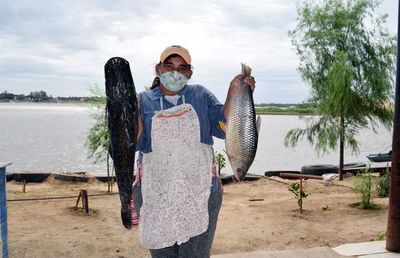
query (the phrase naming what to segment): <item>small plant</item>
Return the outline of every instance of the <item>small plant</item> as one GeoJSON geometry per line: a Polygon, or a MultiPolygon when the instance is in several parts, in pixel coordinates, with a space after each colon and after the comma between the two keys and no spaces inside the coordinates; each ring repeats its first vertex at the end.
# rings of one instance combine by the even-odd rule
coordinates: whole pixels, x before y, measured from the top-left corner
{"type": "Polygon", "coordinates": [[[389,196],[390,182],[390,169],[388,168],[383,176],[380,177],[377,182],[376,189],[379,197],[384,198],[389,196]]]}
{"type": "Polygon", "coordinates": [[[378,236],[377,240],[380,241],[387,239],[386,238],[386,233],[387,232],[383,233],[382,234],[378,236]]]}
{"type": "Polygon", "coordinates": [[[300,179],[300,183],[296,182],[295,182],[291,184],[290,185],[288,189],[291,193],[292,192],[297,200],[298,205],[300,209],[300,213],[302,213],[303,209],[302,210],[303,198],[306,198],[309,194],[304,191],[302,185],[302,179],[300,179]]]}
{"type": "Polygon", "coordinates": [[[371,209],[375,208],[375,204],[373,202],[372,185],[371,174],[371,170],[370,168],[366,168],[360,173],[358,173],[356,177],[354,182],[354,186],[353,190],[357,193],[361,194],[362,199],[361,200],[358,204],[363,209],[371,209]]]}
{"type": "Polygon", "coordinates": [[[225,166],[226,165],[225,158],[222,153],[216,152],[216,161],[218,169],[218,176],[222,175],[221,174],[220,172],[225,166]]]}

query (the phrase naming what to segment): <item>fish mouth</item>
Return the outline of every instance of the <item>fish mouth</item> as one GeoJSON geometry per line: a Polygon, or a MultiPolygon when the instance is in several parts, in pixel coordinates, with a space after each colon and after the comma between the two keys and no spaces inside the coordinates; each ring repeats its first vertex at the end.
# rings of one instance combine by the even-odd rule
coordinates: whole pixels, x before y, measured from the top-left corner
{"type": "Polygon", "coordinates": [[[238,167],[235,171],[234,175],[237,181],[243,181],[243,180],[245,177],[246,173],[243,169],[239,168],[238,167]]]}
{"type": "Polygon", "coordinates": [[[132,229],[132,213],[130,208],[129,205],[125,205],[121,207],[121,216],[122,222],[123,224],[126,229],[132,229]]]}

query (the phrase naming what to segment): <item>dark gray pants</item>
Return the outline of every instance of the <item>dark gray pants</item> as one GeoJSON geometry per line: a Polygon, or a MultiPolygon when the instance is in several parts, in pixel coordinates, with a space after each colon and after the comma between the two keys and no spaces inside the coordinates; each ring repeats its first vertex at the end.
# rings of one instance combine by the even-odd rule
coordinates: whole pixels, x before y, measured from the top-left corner
{"type": "MultiPolygon", "coordinates": [[[[191,238],[186,242],[180,245],[176,244],[172,246],[160,249],[150,249],[151,257],[156,258],[206,258],[210,257],[211,248],[216,228],[217,220],[219,212],[222,202],[222,190],[216,189],[211,192],[208,205],[209,217],[209,225],[207,231],[197,236],[191,238]]],[[[138,216],[140,216],[140,208],[142,204],[142,199],[140,183],[133,188],[134,194],[134,203],[138,216]]]]}

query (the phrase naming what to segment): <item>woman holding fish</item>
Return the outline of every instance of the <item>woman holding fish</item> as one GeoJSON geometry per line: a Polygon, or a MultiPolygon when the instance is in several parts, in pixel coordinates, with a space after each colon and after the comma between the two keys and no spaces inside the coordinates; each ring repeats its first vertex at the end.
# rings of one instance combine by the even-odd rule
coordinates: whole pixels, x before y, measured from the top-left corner
{"type": "Polygon", "coordinates": [[[160,61],[155,67],[156,77],[151,88],[138,95],[140,111],[138,139],[136,148],[139,152],[137,176],[133,188],[133,195],[132,210],[137,212],[132,217],[138,221],[139,242],[145,247],[149,248],[152,257],[209,257],[216,227],[217,219],[222,200],[222,184],[216,172],[213,147],[213,136],[224,139],[225,133],[221,128],[220,124],[225,122],[230,111],[232,99],[237,92],[241,81],[246,83],[250,89],[254,91],[255,81],[253,77],[242,74],[236,76],[231,82],[225,104],[221,104],[213,94],[203,86],[186,84],[192,75],[191,57],[188,51],[181,46],[174,45],[166,48],[161,54],[160,61]]]}

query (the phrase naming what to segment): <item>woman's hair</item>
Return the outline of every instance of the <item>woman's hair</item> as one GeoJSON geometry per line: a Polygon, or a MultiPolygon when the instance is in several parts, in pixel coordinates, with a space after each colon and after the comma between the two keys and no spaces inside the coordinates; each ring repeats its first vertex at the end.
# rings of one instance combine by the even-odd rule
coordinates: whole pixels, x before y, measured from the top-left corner
{"type": "MultiPolygon", "coordinates": [[[[146,89],[151,90],[153,90],[154,89],[160,85],[160,80],[158,74],[154,79],[151,86],[148,88],[146,89]]],[[[157,70],[158,68],[161,64],[161,62],[159,62],[155,67],[156,73],[157,75],[157,70]]]]}
{"type": "Polygon", "coordinates": [[[160,85],[160,80],[158,76],[156,76],[153,81],[152,84],[148,90],[152,90],[160,85]]]}

